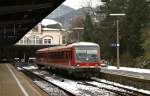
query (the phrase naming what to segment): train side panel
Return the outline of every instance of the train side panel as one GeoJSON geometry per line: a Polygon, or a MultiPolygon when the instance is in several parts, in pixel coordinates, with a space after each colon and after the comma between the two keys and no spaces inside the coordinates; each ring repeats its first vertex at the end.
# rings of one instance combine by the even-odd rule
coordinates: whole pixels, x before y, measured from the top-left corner
{"type": "Polygon", "coordinates": [[[59,68],[69,68],[72,64],[72,48],[66,48],[68,49],[64,49],[55,51],[46,51],[42,53],[38,53],[37,51],[37,59],[38,57],[37,62],[40,66],[41,65],[49,66],[59,68]]]}

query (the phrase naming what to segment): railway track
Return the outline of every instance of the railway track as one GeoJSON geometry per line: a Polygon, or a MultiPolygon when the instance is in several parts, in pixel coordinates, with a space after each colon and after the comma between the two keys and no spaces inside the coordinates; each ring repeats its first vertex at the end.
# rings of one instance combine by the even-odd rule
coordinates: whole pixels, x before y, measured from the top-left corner
{"type": "MultiPolygon", "coordinates": [[[[150,96],[150,93],[148,91],[139,89],[133,87],[125,86],[118,83],[110,82],[110,81],[107,81],[103,79],[99,79],[99,78],[93,77],[90,79],[97,82],[102,83],[109,85],[119,88],[120,89],[126,90],[126,91],[131,92],[129,94],[135,95],[134,96],[150,96]],[[134,94],[133,94],[134,93],[134,94]]],[[[128,93],[127,93],[128,94],[128,93]]]]}
{"type": "Polygon", "coordinates": [[[94,87],[105,90],[115,93],[120,96],[138,96],[133,94],[134,93],[125,92],[121,91],[108,88],[104,87],[101,87],[87,82],[83,82],[79,84],[83,84],[87,86],[91,86],[94,87]]]}
{"type": "Polygon", "coordinates": [[[28,70],[24,68],[23,67],[23,72],[32,79],[35,84],[39,86],[39,88],[46,92],[49,96],[77,96],[75,94],[59,86],[58,85],[51,82],[45,79],[42,74],[37,74],[31,71],[32,70],[28,70]]]}
{"type": "Polygon", "coordinates": [[[92,96],[148,96],[147,94],[141,93],[139,91],[139,93],[134,90],[133,90],[119,86],[106,82],[104,82],[98,78],[91,78],[91,80],[89,81],[76,81],[64,78],[57,76],[51,74],[46,71],[42,71],[37,69],[32,70],[32,69],[29,70],[24,68],[24,71],[31,75],[31,74],[37,78],[40,78],[33,81],[39,86],[40,85],[45,85],[45,87],[41,87],[41,89],[42,89],[48,93],[49,95],[53,96],[57,96],[59,93],[59,96],[92,96]],[[58,90],[58,92],[50,91],[48,90],[51,89],[55,89],[55,91],[58,90]],[[51,95],[53,94],[58,94],[56,95],[51,95]],[[41,81],[42,80],[44,81],[41,81]],[[44,84],[41,84],[42,83],[44,84]],[[60,91],[61,90],[63,91],[60,91]]]}

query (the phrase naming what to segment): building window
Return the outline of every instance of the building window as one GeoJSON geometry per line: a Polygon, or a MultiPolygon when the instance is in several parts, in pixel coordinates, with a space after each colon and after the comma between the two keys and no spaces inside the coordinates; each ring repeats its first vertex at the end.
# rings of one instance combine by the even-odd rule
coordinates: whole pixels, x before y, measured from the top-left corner
{"type": "Polygon", "coordinates": [[[28,44],[31,44],[32,43],[30,38],[29,40],[28,38],[28,44]]]}
{"type": "Polygon", "coordinates": [[[28,44],[28,38],[26,37],[24,37],[24,44],[28,44]]]}
{"type": "Polygon", "coordinates": [[[44,37],[43,40],[43,44],[46,45],[52,44],[52,37],[44,37]]]}
{"type": "Polygon", "coordinates": [[[32,39],[32,44],[36,44],[36,37],[34,35],[32,39]]]}
{"type": "Polygon", "coordinates": [[[36,37],[36,44],[40,44],[40,38],[38,37],[36,37]]]}
{"type": "Polygon", "coordinates": [[[39,37],[35,36],[32,36],[31,39],[31,44],[35,45],[39,44],[40,40],[39,37]]]}
{"type": "Polygon", "coordinates": [[[44,44],[51,44],[51,39],[44,39],[44,44]]]}

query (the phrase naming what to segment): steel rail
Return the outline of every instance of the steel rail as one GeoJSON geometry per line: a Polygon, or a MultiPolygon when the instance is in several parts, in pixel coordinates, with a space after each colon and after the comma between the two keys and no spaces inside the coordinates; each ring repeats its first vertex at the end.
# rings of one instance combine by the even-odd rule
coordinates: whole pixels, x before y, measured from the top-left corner
{"type": "Polygon", "coordinates": [[[118,90],[111,89],[104,87],[100,87],[96,85],[86,82],[80,82],[80,84],[81,84],[94,87],[101,89],[103,89],[116,94],[123,96],[138,96],[131,93],[118,91],[118,90]]]}
{"type": "MultiPolygon", "coordinates": [[[[100,78],[92,77],[91,80],[101,83],[102,83],[113,86],[119,88],[129,91],[133,91],[132,92],[140,94],[144,96],[150,96],[150,94],[142,92],[136,90],[123,87],[112,84],[111,84],[104,82],[100,81],[100,78]]],[[[137,95],[136,94],[136,96],[137,96],[137,95]]]]}
{"type": "MultiPolygon", "coordinates": [[[[77,95],[59,86],[43,78],[43,77],[33,73],[33,72],[26,69],[22,68],[23,70],[31,75],[32,75],[46,82],[51,84],[51,85],[55,86],[61,90],[62,90],[68,94],[70,96],[77,96],[77,95]]],[[[42,89],[43,90],[45,91],[46,90],[42,89]]],[[[47,93],[47,92],[46,91],[46,93],[47,93]]]]}

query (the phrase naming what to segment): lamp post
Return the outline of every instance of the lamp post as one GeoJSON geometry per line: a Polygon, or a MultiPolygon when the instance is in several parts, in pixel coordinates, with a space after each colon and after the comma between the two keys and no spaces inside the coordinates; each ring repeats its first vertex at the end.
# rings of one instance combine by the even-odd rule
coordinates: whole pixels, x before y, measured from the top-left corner
{"type": "MultiPolygon", "coordinates": [[[[120,58],[119,54],[120,56],[119,51],[120,44],[119,41],[119,20],[117,18],[116,23],[116,27],[117,35],[117,39],[116,43],[118,44],[116,44],[117,50],[117,69],[121,68],[120,67],[120,58]]],[[[121,16],[123,16],[127,15],[123,13],[121,14],[108,14],[111,16],[117,16],[115,17],[119,16],[117,17],[121,16]]]]}

